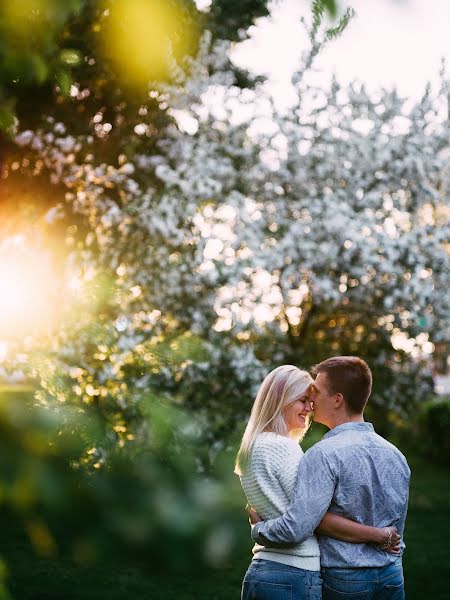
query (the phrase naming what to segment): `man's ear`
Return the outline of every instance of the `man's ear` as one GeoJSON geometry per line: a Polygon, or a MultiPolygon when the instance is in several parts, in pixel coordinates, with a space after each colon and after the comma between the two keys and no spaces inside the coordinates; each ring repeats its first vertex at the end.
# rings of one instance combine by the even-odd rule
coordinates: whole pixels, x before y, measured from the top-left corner
{"type": "Polygon", "coordinates": [[[334,397],[334,405],[335,409],[340,409],[344,402],[344,397],[343,397],[342,393],[336,393],[334,397]]]}

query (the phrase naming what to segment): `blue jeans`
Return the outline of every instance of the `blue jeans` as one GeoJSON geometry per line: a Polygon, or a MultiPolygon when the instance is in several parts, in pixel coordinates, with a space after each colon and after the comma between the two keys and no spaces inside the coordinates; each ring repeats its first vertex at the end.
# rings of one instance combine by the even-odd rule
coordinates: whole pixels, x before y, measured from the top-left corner
{"type": "Polygon", "coordinates": [[[402,560],[398,558],[395,562],[387,566],[378,568],[322,568],[323,588],[323,600],[405,600],[402,560]]]}
{"type": "Polygon", "coordinates": [[[268,560],[259,559],[252,561],[245,575],[242,587],[241,600],[322,600],[322,579],[319,571],[310,571],[268,560]]]}

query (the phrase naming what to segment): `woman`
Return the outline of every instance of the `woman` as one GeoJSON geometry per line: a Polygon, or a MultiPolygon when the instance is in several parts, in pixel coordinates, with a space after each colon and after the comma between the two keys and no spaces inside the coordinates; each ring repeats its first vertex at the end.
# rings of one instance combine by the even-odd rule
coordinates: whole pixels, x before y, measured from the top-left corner
{"type": "MultiPolygon", "coordinates": [[[[277,518],[287,509],[293,491],[298,469],[298,465],[303,453],[299,444],[309,425],[311,412],[310,392],[313,381],[309,373],[291,365],[283,365],[270,372],[264,380],[256,397],[237,457],[235,471],[239,476],[248,502],[264,520],[277,518]]],[[[244,578],[242,589],[242,600],[281,600],[293,598],[299,599],[320,600],[322,585],[320,574],[320,552],[317,540],[314,535],[298,545],[266,548],[257,544],[253,547],[253,560],[244,578]]],[[[319,533],[349,542],[369,542],[381,545],[391,541],[395,528],[377,528],[359,524],[332,513],[327,513],[317,529],[319,533]]],[[[397,549],[390,544],[390,551],[397,549]]]]}

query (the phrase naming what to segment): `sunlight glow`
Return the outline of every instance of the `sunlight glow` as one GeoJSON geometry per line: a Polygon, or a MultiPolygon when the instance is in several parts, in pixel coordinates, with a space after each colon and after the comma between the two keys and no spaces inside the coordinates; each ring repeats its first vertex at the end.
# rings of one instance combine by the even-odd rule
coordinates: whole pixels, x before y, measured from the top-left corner
{"type": "Polygon", "coordinates": [[[0,362],[3,362],[5,359],[7,355],[8,351],[8,345],[6,342],[0,341],[0,362]]]}
{"type": "Polygon", "coordinates": [[[213,260],[219,258],[224,246],[223,242],[219,239],[211,238],[206,243],[203,253],[206,260],[213,260]]]}
{"type": "Polygon", "coordinates": [[[195,0],[195,3],[199,11],[204,11],[210,8],[212,1],[213,0],[195,0]]]}
{"type": "Polygon", "coordinates": [[[402,350],[407,353],[412,355],[414,357],[424,356],[432,354],[435,348],[433,343],[429,341],[429,334],[424,332],[413,338],[408,337],[406,334],[398,329],[394,329],[391,338],[392,347],[397,350],[402,350]]]}
{"type": "MultiPolygon", "coordinates": [[[[274,321],[282,308],[284,303],[280,289],[272,274],[260,268],[255,270],[249,269],[247,274],[250,279],[250,284],[242,281],[234,286],[230,285],[221,287],[218,291],[214,308],[219,318],[213,328],[217,331],[223,331],[231,329],[234,324],[247,325],[252,321],[258,326],[263,326],[274,321]]],[[[294,306],[288,306],[289,317],[296,325],[300,322],[302,311],[300,307],[294,306]]],[[[302,289],[293,291],[292,298],[297,299],[303,298],[303,286],[302,289]]]]}
{"type": "Polygon", "coordinates": [[[47,332],[53,321],[57,294],[55,279],[48,254],[35,248],[27,247],[23,236],[15,236],[4,241],[0,246],[0,339],[17,338],[27,335],[34,335],[47,332]]]}

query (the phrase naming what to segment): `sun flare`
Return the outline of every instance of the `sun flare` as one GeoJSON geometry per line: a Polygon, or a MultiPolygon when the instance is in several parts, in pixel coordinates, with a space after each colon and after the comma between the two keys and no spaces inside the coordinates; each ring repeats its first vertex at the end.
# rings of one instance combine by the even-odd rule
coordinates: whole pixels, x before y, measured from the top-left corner
{"type": "Polygon", "coordinates": [[[49,329],[54,321],[56,311],[57,283],[48,253],[27,245],[21,235],[7,240],[0,245],[0,340],[20,338],[26,336],[34,336],[48,333],[49,329]]]}

